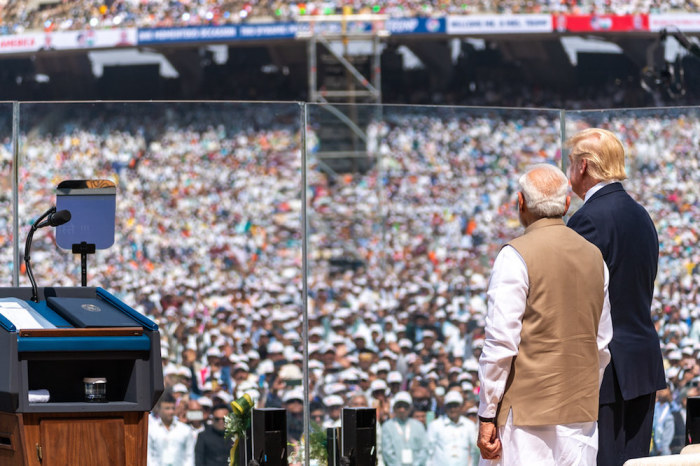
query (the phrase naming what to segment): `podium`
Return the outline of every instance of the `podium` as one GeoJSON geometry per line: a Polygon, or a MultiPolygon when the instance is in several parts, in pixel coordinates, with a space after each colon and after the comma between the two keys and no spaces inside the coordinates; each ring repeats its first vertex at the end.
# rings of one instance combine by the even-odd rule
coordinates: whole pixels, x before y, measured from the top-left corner
{"type": "MultiPolygon", "coordinates": [[[[101,288],[81,287],[39,288],[39,303],[30,302],[32,288],[22,288],[0,288],[0,298],[17,298],[24,301],[51,324],[49,328],[19,330],[0,312],[0,455],[0,464],[7,466],[75,466],[110,465],[117,466],[146,465],[148,414],[164,390],[158,326],[101,288]],[[76,327],[46,304],[48,298],[79,298],[100,303],[121,313],[133,322],[131,326],[76,327]],[[87,402],[85,394],[84,378],[106,378],[106,396],[104,402],[87,402]],[[39,390],[48,394],[48,401],[32,395],[39,390]]],[[[99,306],[92,305],[91,311],[99,312],[99,306]]]]}

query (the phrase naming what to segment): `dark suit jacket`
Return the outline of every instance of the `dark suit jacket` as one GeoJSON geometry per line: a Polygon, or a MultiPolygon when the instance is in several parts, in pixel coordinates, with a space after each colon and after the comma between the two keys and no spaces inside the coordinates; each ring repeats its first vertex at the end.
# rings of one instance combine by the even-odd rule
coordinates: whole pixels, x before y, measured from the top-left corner
{"type": "Polygon", "coordinates": [[[599,248],[610,272],[609,294],[613,327],[613,337],[609,347],[613,359],[606,369],[601,389],[600,404],[616,402],[613,374],[614,370],[624,401],[654,392],[666,386],[664,369],[658,336],[652,323],[650,310],[658,262],[659,245],[655,227],[646,210],[629,196],[620,183],[613,183],[598,190],[570,219],[567,225],[599,248]]]}

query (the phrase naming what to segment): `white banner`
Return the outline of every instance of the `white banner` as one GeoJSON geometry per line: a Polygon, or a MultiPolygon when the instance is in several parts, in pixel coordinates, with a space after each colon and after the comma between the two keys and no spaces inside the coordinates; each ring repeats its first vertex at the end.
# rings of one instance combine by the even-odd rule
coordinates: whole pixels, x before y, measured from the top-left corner
{"type": "Polygon", "coordinates": [[[6,35],[0,36],[0,53],[15,53],[30,52],[39,50],[41,46],[41,42],[43,38],[43,34],[32,33],[34,34],[6,35]]]}
{"type": "Polygon", "coordinates": [[[7,53],[21,53],[56,50],[69,50],[103,48],[128,47],[136,46],[137,34],[136,28],[119,29],[49,32],[43,32],[27,34],[0,36],[0,54],[7,53]]]}
{"type": "Polygon", "coordinates": [[[91,30],[75,31],[65,31],[61,32],[45,33],[44,46],[50,45],[51,49],[60,50],[88,49],[97,48],[131,47],[136,46],[137,36],[136,28],[126,28],[122,29],[91,30]]]}
{"type": "Polygon", "coordinates": [[[680,14],[649,14],[649,30],[653,32],[658,32],[664,29],[672,30],[677,28],[684,32],[700,32],[700,14],[682,13],[680,14]]]}
{"type": "Polygon", "coordinates": [[[523,14],[521,15],[481,15],[459,16],[448,16],[446,27],[447,34],[461,35],[462,34],[506,34],[529,33],[549,33],[553,32],[553,28],[552,15],[544,14],[523,14]]]}

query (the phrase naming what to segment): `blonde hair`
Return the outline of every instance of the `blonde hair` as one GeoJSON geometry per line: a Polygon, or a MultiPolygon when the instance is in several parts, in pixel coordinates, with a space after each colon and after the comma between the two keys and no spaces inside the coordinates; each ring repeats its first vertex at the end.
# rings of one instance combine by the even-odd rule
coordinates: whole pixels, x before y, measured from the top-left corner
{"type": "Polygon", "coordinates": [[[624,148],[620,140],[610,131],[598,128],[589,128],[579,132],[566,141],[566,147],[570,149],[573,162],[582,159],[587,160],[588,167],[587,169],[591,177],[601,181],[618,180],[623,180],[627,178],[624,160],[624,148]]]}
{"type": "Polygon", "coordinates": [[[552,165],[546,164],[538,164],[529,168],[519,179],[518,183],[528,209],[535,215],[540,218],[545,218],[560,217],[564,215],[567,209],[566,201],[568,192],[568,179],[560,169],[552,165]]]}

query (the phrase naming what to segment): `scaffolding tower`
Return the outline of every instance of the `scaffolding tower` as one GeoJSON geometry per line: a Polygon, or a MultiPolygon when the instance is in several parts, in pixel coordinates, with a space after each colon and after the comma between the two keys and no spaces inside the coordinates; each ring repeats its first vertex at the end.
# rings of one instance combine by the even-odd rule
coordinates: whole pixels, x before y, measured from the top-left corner
{"type": "Polygon", "coordinates": [[[318,135],[321,150],[315,154],[318,161],[337,171],[354,171],[366,169],[373,163],[366,151],[367,141],[366,126],[373,119],[381,115],[381,106],[361,104],[381,104],[381,41],[390,35],[385,27],[388,16],[371,14],[361,15],[346,15],[304,16],[298,20],[309,25],[297,32],[297,40],[307,40],[308,101],[317,104],[324,111],[316,113],[313,106],[311,122],[318,124],[318,135]],[[328,76],[330,67],[344,71],[344,76],[328,76]],[[356,65],[360,62],[367,64],[362,71],[356,65]],[[350,50],[362,45],[367,50],[350,50]],[[323,118],[320,113],[327,114],[323,118]]]}

